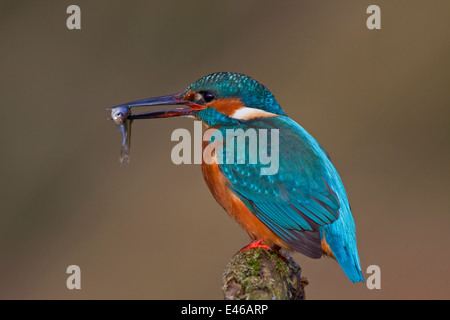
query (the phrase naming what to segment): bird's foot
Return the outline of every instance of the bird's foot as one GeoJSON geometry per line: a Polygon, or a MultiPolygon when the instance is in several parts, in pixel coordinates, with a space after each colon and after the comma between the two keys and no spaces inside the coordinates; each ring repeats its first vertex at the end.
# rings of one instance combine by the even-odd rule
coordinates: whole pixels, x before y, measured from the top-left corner
{"type": "Polygon", "coordinates": [[[273,248],[272,248],[266,244],[265,245],[262,241],[258,239],[253,241],[248,245],[239,250],[239,252],[257,248],[261,248],[266,250],[268,251],[275,252],[279,257],[282,260],[286,263],[288,262],[288,260],[280,251],[280,247],[276,246],[273,248]]]}
{"type": "Polygon", "coordinates": [[[245,251],[250,249],[261,248],[265,249],[265,250],[269,251],[273,250],[269,246],[261,242],[263,241],[258,239],[253,241],[248,245],[239,250],[239,252],[245,251]]]}

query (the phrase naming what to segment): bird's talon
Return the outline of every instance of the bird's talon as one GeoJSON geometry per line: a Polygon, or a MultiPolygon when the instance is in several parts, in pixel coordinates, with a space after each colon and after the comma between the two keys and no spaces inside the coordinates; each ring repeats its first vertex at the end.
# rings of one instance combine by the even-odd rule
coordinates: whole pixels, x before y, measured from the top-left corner
{"type": "Polygon", "coordinates": [[[248,245],[239,250],[239,252],[240,252],[252,249],[258,248],[262,248],[268,251],[269,251],[273,250],[267,245],[261,242],[263,241],[260,240],[254,240],[248,245]]]}

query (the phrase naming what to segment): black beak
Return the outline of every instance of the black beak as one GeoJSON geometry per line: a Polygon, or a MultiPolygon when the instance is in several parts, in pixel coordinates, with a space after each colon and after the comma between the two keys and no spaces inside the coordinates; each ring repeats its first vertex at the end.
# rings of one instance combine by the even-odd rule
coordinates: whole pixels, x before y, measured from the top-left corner
{"type": "Polygon", "coordinates": [[[119,105],[110,109],[121,107],[130,108],[134,107],[151,106],[174,105],[181,105],[188,106],[188,108],[181,108],[166,110],[147,112],[146,113],[132,114],[129,117],[130,120],[137,119],[165,118],[171,117],[182,116],[187,116],[191,115],[194,111],[202,109],[206,107],[197,104],[191,101],[185,100],[181,97],[183,97],[181,93],[177,94],[170,95],[145,99],[119,105]]]}

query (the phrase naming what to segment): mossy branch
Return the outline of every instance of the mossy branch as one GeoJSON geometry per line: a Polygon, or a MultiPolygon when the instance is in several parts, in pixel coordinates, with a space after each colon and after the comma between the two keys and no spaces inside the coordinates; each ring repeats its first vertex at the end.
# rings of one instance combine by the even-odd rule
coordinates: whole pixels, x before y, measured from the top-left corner
{"type": "Polygon", "coordinates": [[[309,283],[305,278],[301,278],[301,269],[291,257],[284,255],[285,260],[276,251],[270,251],[260,248],[256,248],[238,252],[234,255],[224,271],[223,278],[223,284],[224,300],[304,300],[305,296],[304,287],[309,283]]]}

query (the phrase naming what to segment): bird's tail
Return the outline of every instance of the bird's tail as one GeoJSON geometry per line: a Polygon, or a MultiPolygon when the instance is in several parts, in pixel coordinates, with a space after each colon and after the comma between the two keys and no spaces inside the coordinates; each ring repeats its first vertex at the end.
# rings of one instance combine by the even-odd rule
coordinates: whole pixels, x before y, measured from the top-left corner
{"type": "Polygon", "coordinates": [[[343,236],[341,233],[337,238],[333,233],[332,230],[327,230],[326,227],[330,227],[333,225],[324,226],[325,231],[326,241],[330,247],[332,251],[334,256],[345,273],[349,279],[353,282],[365,282],[361,270],[360,261],[356,245],[356,238],[354,234],[347,234],[343,236]]]}
{"type": "Polygon", "coordinates": [[[360,262],[358,254],[356,250],[353,252],[347,252],[347,251],[343,254],[339,254],[336,259],[349,279],[353,282],[365,282],[361,270],[360,262]]]}

